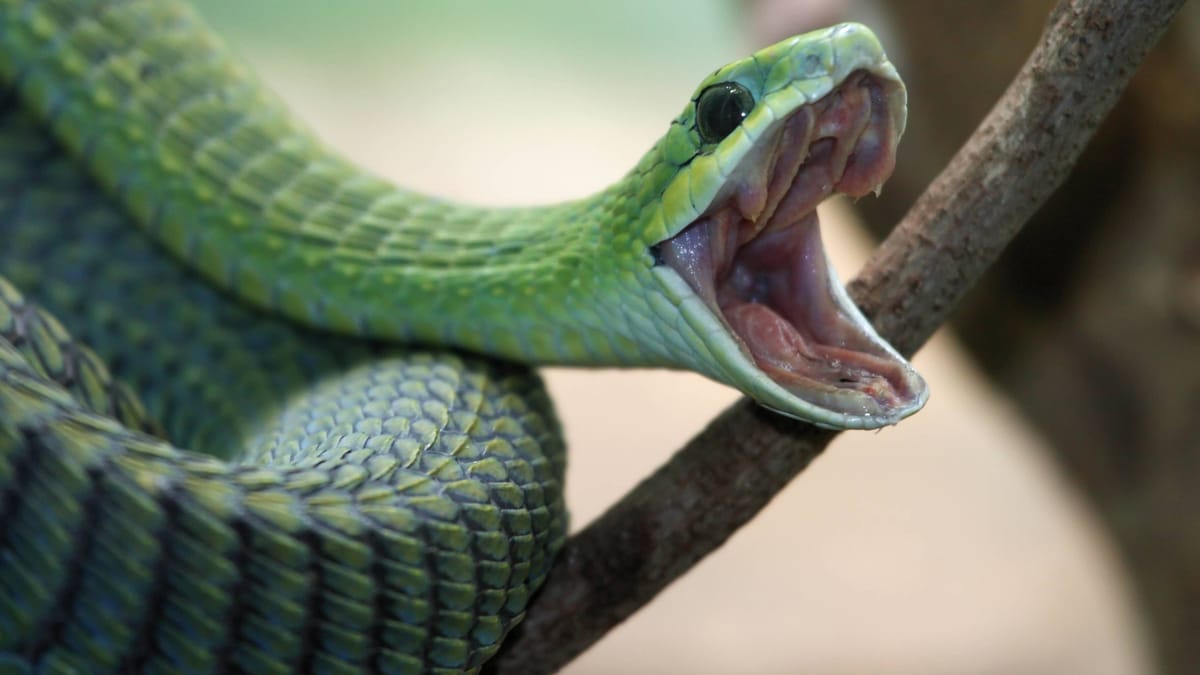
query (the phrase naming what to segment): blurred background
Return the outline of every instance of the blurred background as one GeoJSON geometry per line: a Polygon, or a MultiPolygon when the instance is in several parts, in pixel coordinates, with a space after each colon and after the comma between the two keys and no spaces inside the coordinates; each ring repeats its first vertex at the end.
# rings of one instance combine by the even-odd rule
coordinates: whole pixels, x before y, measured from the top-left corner
{"type": "MultiPolygon", "coordinates": [[[[946,329],[915,360],[934,392],[925,412],[880,433],[845,433],[747,528],[568,668],[569,673],[1106,673],[1188,672],[1200,662],[1200,496],[1200,415],[1200,130],[1200,13],[1193,2],[1140,74],[1066,188],[1039,215],[946,329]]],[[[848,279],[997,98],[1038,38],[1050,2],[675,0],[570,3],[548,0],[418,2],[394,0],[196,0],[202,12],[321,135],[361,164],[406,186],[451,198],[493,205],[528,204],[583,196],[620,177],[663,131],[707,71],[779,38],[844,19],[862,20],[879,32],[910,87],[911,117],[895,176],[881,198],[824,207],[823,235],[843,279],[848,279]]],[[[576,529],[596,516],[737,397],[731,390],[683,373],[551,370],[545,372],[572,446],[567,496],[576,529]]]]}

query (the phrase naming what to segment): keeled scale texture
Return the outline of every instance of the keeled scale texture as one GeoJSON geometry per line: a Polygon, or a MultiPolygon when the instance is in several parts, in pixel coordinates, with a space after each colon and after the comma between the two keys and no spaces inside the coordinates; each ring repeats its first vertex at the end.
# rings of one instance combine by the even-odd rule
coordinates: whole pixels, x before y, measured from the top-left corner
{"type": "Polygon", "coordinates": [[[0,666],[22,664],[56,672],[270,672],[471,669],[482,663],[520,616],[566,532],[561,483],[564,459],[556,422],[536,376],[522,369],[446,353],[399,352],[312,332],[261,316],[211,289],[149,243],[6,96],[0,121],[0,270],[90,344],[146,396],[150,418],[126,387],[112,382],[103,363],[6,281],[0,281],[0,666]],[[231,459],[229,463],[176,450],[164,442],[123,427],[107,416],[153,431],[160,419],[173,439],[231,459]]]}

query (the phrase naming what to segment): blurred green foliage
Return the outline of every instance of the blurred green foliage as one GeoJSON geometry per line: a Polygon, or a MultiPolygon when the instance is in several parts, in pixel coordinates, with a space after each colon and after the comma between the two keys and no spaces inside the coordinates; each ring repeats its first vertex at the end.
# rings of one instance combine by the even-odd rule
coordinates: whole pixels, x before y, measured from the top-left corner
{"type": "Polygon", "coordinates": [[[521,51],[549,59],[566,60],[584,68],[633,67],[653,59],[655,68],[689,67],[694,74],[698,64],[717,66],[745,51],[736,44],[739,28],[735,4],[722,0],[613,0],[601,2],[565,2],[558,0],[350,0],[193,0],[208,20],[234,44],[286,47],[327,58],[417,58],[448,49],[521,51]]]}

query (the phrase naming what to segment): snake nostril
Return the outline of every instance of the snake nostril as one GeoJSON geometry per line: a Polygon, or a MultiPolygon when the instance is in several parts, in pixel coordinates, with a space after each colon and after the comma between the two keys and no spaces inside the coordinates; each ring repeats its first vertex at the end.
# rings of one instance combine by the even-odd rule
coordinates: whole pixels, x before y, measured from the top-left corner
{"type": "Polygon", "coordinates": [[[666,263],[662,255],[660,244],[656,244],[649,247],[649,252],[653,259],[653,266],[657,267],[666,263]]]}

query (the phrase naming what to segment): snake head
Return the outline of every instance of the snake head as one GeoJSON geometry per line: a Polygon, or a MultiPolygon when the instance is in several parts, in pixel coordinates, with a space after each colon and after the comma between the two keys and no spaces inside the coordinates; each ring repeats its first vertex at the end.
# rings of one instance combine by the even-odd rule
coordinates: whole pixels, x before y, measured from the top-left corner
{"type": "Polygon", "coordinates": [[[835,192],[857,197],[876,191],[891,172],[906,116],[906,90],[873,33],[859,24],[845,24],[786,40],[722,68],[706,78],[658,146],[658,167],[672,170],[642,239],[650,243],[651,272],[658,288],[682,318],[676,349],[684,354],[685,365],[742,390],[764,406],[830,428],[875,428],[894,423],[918,410],[928,397],[924,380],[877,333],[846,294],[826,258],[818,227],[817,205],[835,192]]]}

